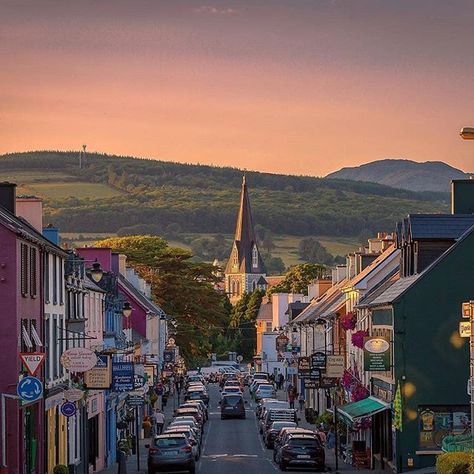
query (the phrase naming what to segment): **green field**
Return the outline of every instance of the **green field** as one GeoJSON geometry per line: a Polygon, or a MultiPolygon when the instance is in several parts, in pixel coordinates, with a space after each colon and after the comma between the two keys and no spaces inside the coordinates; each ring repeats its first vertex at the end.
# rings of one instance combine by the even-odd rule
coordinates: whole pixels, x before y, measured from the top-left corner
{"type": "Polygon", "coordinates": [[[18,186],[18,194],[32,194],[56,200],[58,200],[69,197],[83,198],[100,199],[115,197],[122,194],[109,186],[98,183],[75,182],[53,183],[38,183],[34,182],[18,186]]]}

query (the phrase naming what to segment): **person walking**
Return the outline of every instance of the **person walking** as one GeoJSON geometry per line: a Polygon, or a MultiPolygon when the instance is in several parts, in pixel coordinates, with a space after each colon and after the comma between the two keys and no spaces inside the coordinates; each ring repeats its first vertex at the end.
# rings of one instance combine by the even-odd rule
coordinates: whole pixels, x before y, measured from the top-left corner
{"type": "Polygon", "coordinates": [[[162,434],[165,418],[164,413],[159,409],[158,408],[155,412],[156,427],[156,431],[157,435],[158,435],[162,434]]]}
{"type": "Polygon", "coordinates": [[[291,384],[288,388],[288,399],[291,410],[295,408],[295,392],[292,385],[291,384]]]}
{"type": "Polygon", "coordinates": [[[304,410],[305,402],[305,400],[304,393],[300,393],[298,401],[299,401],[299,410],[302,411],[304,410]]]}
{"type": "Polygon", "coordinates": [[[284,378],[283,374],[281,372],[278,374],[277,383],[277,387],[280,391],[283,388],[284,378]]]}
{"type": "Polygon", "coordinates": [[[332,451],[333,455],[335,451],[336,439],[335,431],[333,426],[331,426],[326,438],[326,447],[332,451]]]}

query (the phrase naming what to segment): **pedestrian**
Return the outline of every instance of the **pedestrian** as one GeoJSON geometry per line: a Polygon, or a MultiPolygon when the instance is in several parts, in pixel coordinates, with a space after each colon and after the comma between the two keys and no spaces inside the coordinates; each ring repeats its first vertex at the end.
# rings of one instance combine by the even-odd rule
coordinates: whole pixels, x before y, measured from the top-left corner
{"type": "Polygon", "coordinates": [[[295,393],[292,386],[290,385],[288,389],[288,399],[291,410],[295,408],[295,393]]]}
{"type": "Polygon", "coordinates": [[[156,426],[156,431],[157,435],[158,435],[162,434],[165,418],[163,412],[159,409],[158,408],[155,412],[156,426]]]}
{"type": "Polygon", "coordinates": [[[283,388],[284,378],[283,374],[280,372],[278,375],[278,389],[281,390],[283,388]]]}
{"type": "Polygon", "coordinates": [[[323,446],[326,445],[326,435],[324,431],[322,430],[317,430],[317,435],[318,435],[321,442],[323,446]]]}
{"type": "Polygon", "coordinates": [[[335,431],[333,426],[331,426],[326,438],[326,447],[331,450],[332,454],[333,453],[335,452],[336,438],[335,431]]]}
{"type": "Polygon", "coordinates": [[[298,400],[299,402],[299,410],[302,411],[304,410],[305,401],[304,394],[305,393],[301,393],[298,400]]]}
{"type": "Polygon", "coordinates": [[[149,416],[145,417],[143,423],[142,422],[142,427],[144,431],[144,438],[151,438],[152,436],[152,426],[149,416]]]}

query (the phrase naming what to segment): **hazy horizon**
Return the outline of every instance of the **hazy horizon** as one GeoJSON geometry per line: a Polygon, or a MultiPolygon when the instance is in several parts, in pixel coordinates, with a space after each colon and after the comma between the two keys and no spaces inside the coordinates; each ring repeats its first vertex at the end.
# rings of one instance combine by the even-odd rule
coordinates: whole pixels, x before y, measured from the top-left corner
{"type": "Polygon", "coordinates": [[[0,153],[43,149],[79,150],[83,142],[93,151],[188,163],[209,164],[276,173],[321,176],[340,169],[383,159],[405,159],[420,162],[439,160],[469,173],[473,163],[474,143],[461,140],[458,129],[474,124],[474,99],[471,93],[474,64],[467,49],[474,38],[474,3],[467,0],[398,0],[390,3],[382,0],[228,0],[200,1],[104,0],[100,1],[0,0],[3,21],[0,30],[0,153]]]}

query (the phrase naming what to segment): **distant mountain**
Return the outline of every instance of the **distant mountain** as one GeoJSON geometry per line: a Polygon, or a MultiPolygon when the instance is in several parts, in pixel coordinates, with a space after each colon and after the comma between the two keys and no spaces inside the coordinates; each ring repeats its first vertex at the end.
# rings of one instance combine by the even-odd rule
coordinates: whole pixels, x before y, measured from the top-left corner
{"type": "Polygon", "coordinates": [[[453,179],[464,179],[468,177],[466,173],[443,162],[435,161],[431,161],[420,163],[409,160],[397,159],[385,159],[372,162],[356,167],[348,167],[332,173],[326,176],[326,178],[351,180],[377,183],[397,188],[420,192],[421,191],[450,192],[450,181],[453,179]]]}
{"type": "MultiPolygon", "coordinates": [[[[0,155],[0,181],[7,180],[17,182],[19,194],[35,194],[44,197],[46,214],[45,222],[57,224],[65,232],[91,232],[128,234],[151,233],[181,235],[185,233],[231,234],[234,228],[243,173],[240,169],[167,162],[156,160],[88,153],[79,169],[77,152],[39,151],[0,155]]],[[[393,188],[374,183],[263,173],[250,171],[246,173],[255,222],[277,235],[358,237],[380,231],[392,231],[396,221],[408,213],[421,212],[442,212],[448,210],[447,195],[438,193],[421,193],[393,188]]]]}

